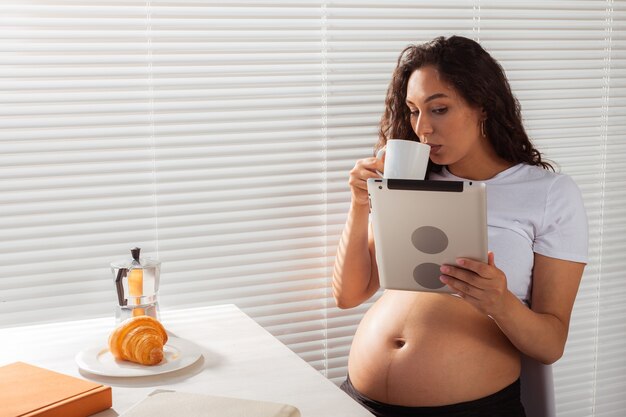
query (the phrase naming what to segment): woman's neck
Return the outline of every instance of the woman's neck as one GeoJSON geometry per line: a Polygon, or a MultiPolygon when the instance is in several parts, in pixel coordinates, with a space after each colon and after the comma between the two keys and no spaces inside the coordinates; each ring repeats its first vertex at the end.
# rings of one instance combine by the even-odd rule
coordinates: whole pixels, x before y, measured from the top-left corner
{"type": "Polygon", "coordinates": [[[499,157],[492,148],[485,153],[478,153],[464,159],[448,166],[447,168],[449,172],[458,177],[471,180],[482,181],[492,178],[501,172],[511,167],[515,164],[499,157]]]}

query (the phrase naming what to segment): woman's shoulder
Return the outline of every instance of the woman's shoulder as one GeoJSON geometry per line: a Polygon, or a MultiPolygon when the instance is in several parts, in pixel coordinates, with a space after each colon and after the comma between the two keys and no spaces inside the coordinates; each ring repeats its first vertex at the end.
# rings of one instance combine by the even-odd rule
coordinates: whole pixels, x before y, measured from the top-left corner
{"type": "Polygon", "coordinates": [[[491,182],[504,185],[507,184],[517,184],[551,189],[555,188],[569,188],[576,183],[567,173],[558,172],[538,166],[521,163],[513,166],[497,175],[491,182]]]}
{"type": "Polygon", "coordinates": [[[515,180],[520,183],[524,183],[531,187],[538,187],[546,190],[551,193],[559,193],[569,194],[574,193],[578,194],[580,192],[574,179],[568,174],[561,172],[556,172],[552,170],[544,168],[540,166],[536,166],[525,164],[520,164],[520,168],[517,172],[515,180]]]}

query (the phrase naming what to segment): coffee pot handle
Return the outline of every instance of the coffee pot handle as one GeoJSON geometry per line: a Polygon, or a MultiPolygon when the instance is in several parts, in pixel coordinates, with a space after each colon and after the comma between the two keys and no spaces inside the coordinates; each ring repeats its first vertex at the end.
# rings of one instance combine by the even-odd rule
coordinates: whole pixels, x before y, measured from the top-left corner
{"type": "Polygon", "coordinates": [[[124,296],[124,291],[123,286],[122,279],[125,278],[128,272],[128,269],[124,268],[120,268],[117,275],[115,282],[116,287],[117,291],[119,305],[122,306],[126,306],[127,304],[127,300],[124,296]]]}

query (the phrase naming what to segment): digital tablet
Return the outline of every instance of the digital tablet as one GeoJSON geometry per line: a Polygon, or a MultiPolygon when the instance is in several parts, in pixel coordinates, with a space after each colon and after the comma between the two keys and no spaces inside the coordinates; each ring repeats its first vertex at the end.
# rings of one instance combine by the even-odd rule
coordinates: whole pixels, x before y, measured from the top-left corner
{"type": "Polygon", "coordinates": [[[380,284],[382,288],[414,291],[451,292],[449,288],[438,279],[441,274],[439,269],[442,264],[455,265],[459,256],[487,262],[487,220],[486,187],[484,183],[472,181],[445,181],[386,179],[372,178],[367,181],[370,202],[371,216],[380,284]]]}

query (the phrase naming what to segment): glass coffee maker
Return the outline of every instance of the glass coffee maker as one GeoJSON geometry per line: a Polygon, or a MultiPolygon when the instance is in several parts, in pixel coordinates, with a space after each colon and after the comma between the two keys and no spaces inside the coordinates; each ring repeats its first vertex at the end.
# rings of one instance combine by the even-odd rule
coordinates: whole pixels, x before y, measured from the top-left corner
{"type": "Polygon", "coordinates": [[[111,263],[111,269],[115,279],[115,285],[117,294],[116,319],[118,323],[122,321],[135,316],[146,315],[159,319],[158,294],[160,274],[160,261],[148,258],[140,258],[140,248],[134,248],[130,250],[132,258],[111,263]]]}

